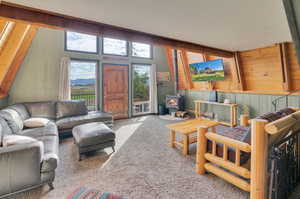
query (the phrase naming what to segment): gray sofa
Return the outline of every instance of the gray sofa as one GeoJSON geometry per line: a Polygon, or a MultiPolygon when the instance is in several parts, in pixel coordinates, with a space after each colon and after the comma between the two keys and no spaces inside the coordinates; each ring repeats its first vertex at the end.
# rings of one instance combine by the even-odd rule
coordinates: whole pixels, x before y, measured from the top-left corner
{"type": "Polygon", "coordinates": [[[81,124],[93,122],[103,122],[111,127],[113,124],[113,118],[111,114],[99,111],[92,112],[88,112],[84,102],[82,101],[46,101],[44,102],[32,102],[15,104],[4,109],[0,110],[0,180],[0,198],[6,197],[21,192],[46,184],[52,189],[55,176],[55,170],[57,167],[59,159],[58,153],[59,135],[71,131],[73,127],[81,124]],[[17,135],[32,138],[33,142],[8,146],[3,147],[2,142],[6,138],[13,137],[17,135]],[[50,120],[44,127],[28,128],[24,127],[23,122],[30,118],[46,118],[50,120]]]}

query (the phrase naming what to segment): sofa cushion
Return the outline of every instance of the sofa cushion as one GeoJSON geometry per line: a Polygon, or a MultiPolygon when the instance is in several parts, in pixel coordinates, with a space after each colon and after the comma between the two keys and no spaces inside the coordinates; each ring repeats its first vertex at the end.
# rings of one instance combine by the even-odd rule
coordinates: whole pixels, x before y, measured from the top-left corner
{"type": "Polygon", "coordinates": [[[86,115],[76,116],[64,118],[57,120],[56,123],[58,127],[59,130],[64,129],[71,129],[75,126],[82,124],[93,122],[102,122],[106,123],[107,121],[110,123],[111,123],[113,119],[112,114],[99,111],[93,111],[95,112],[90,112],[86,115]]]}
{"type": "Polygon", "coordinates": [[[84,115],[88,114],[88,111],[84,100],[71,100],[69,101],[59,101],[58,100],[56,108],[57,106],[56,118],[59,119],[61,118],[75,116],[84,115]]]}
{"type": "Polygon", "coordinates": [[[17,133],[23,129],[23,121],[19,114],[13,109],[5,108],[7,109],[2,109],[0,112],[0,116],[4,118],[6,122],[7,122],[13,133],[17,133]]]}
{"type": "Polygon", "coordinates": [[[56,102],[51,101],[48,101],[44,102],[32,102],[24,103],[27,109],[30,114],[31,117],[36,117],[52,119],[54,120],[56,117],[56,102]]]}
{"type": "Polygon", "coordinates": [[[0,126],[0,147],[2,147],[3,141],[3,130],[1,124],[0,126]]]}
{"type": "Polygon", "coordinates": [[[12,133],[12,131],[8,124],[4,118],[0,117],[0,125],[2,128],[2,134],[3,136],[7,135],[11,135],[12,133]]]}
{"type": "Polygon", "coordinates": [[[12,105],[6,108],[9,108],[15,110],[17,113],[18,111],[18,113],[22,119],[23,120],[25,120],[29,118],[29,116],[30,118],[29,113],[27,109],[24,104],[16,104],[12,105]]]}
{"type": "Polygon", "coordinates": [[[51,121],[45,118],[30,118],[25,120],[24,121],[24,126],[26,127],[33,128],[42,127],[46,126],[48,122],[49,122],[51,121]]]}
{"type": "Polygon", "coordinates": [[[54,122],[50,121],[51,122],[48,122],[46,126],[42,127],[34,128],[25,129],[18,134],[22,135],[32,137],[34,138],[46,136],[58,136],[58,132],[56,124],[54,122]]]}

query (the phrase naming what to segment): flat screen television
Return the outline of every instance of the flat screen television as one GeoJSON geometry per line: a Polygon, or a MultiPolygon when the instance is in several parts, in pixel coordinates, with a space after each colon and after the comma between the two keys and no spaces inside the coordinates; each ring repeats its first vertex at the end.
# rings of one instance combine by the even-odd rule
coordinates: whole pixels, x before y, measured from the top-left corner
{"type": "Polygon", "coordinates": [[[193,81],[213,81],[224,80],[225,78],[224,66],[222,58],[210,61],[197,63],[190,64],[190,69],[192,80],[193,81]]]}

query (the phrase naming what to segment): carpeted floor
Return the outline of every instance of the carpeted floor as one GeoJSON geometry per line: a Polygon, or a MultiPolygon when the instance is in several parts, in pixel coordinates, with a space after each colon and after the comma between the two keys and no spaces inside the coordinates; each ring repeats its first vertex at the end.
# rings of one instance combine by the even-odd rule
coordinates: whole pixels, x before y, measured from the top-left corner
{"type": "Polygon", "coordinates": [[[195,146],[191,147],[191,155],[185,157],[181,155],[180,150],[174,149],[169,147],[169,142],[168,131],[165,127],[166,123],[175,122],[161,119],[157,116],[146,116],[125,120],[117,121],[114,128],[117,136],[116,154],[111,155],[112,149],[107,149],[97,154],[90,154],[88,158],[78,163],[77,150],[73,143],[72,139],[65,139],[60,142],[60,163],[57,170],[56,179],[54,183],[55,189],[48,193],[48,186],[43,187],[16,197],[16,199],[35,199],[39,198],[48,199],[63,199],[76,188],[80,186],[87,186],[95,188],[105,192],[110,192],[122,195],[132,199],[203,199],[207,198],[211,199],[218,198],[234,199],[239,198],[248,198],[249,194],[210,174],[203,176],[195,173],[195,146]]]}

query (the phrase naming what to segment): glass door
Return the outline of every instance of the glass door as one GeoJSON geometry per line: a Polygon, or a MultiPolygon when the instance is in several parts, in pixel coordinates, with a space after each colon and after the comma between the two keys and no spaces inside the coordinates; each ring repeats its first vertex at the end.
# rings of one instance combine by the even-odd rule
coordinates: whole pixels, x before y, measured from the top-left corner
{"type": "Polygon", "coordinates": [[[133,80],[133,95],[132,99],[133,109],[133,115],[139,115],[144,114],[151,113],[151,85],[150,81],[151,71],[150,69],[151,65],[143,64],[133,64],[132,66],[133,76],[132,74],[133,80]]]}
{"type": "Polygon", "coordinates": [[[84,100],[86,104],[89,111],[95,111],[97,106],[96,99],[96,70],[98,63],[97,61],[85,60],[73,59],[71,60],[70,73],[71,95],[71,99],[74,100],[84,100]]]}

